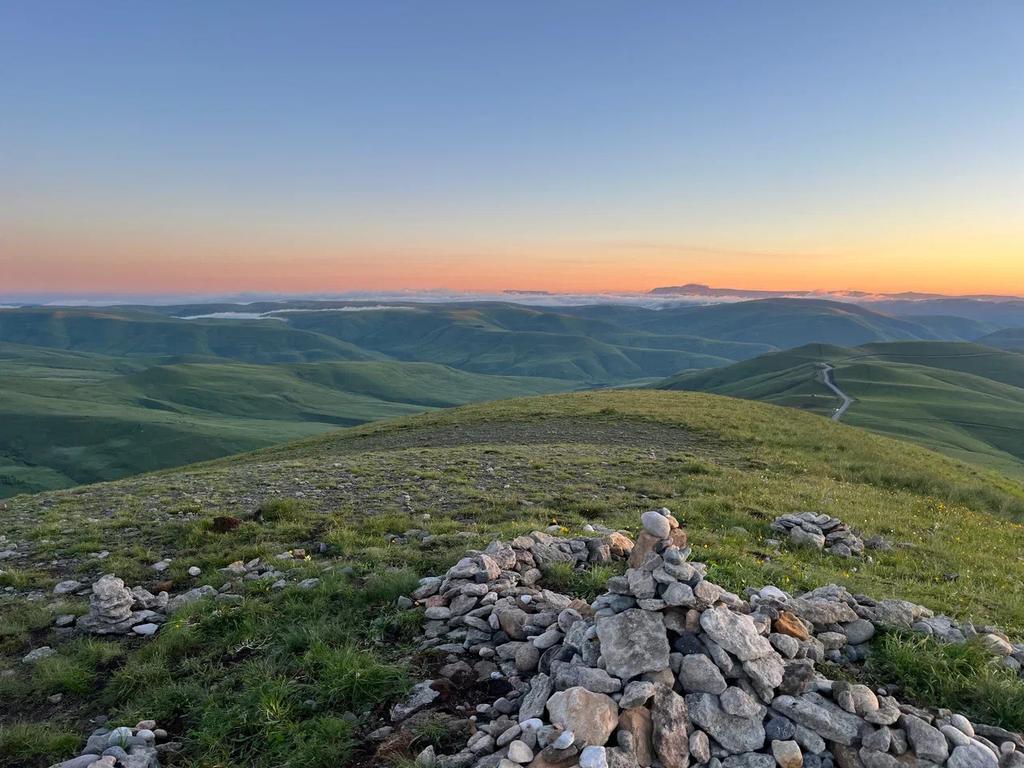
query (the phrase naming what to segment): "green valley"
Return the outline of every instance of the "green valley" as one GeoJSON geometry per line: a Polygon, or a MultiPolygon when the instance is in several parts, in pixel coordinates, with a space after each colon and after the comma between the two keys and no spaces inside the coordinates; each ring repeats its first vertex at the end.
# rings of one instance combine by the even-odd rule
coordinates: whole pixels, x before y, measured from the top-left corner
{"type": "Polygon", "coordinates": [[[473,374],[436,364],[377,361],[306,363],[263,365],[234,362],[163,363],[141,357],[113,357],[0,343],[0,496],[105,480],[179,464],[205,460],[355,424],[469,402],[568,389],[566,381],[473,374]]]}
{"type": "Polygon", "coordinates": [[[893,436],[909,439],[960,458],[982,463],[1020,476],[1024,471],[1024,354],[976,344],[941,342],[905,342],[862,345],[853,349],[827,345],[809,345],[713,370],[683,373],[658,384],[660,388],[711,392],[795,407],[829,416],[838,404],[838,398],[823,384],[822,363],[833,365],[832,380],[854,401],[842,421],[893,436]]]}
{"type": "MultiPolygon", "coordinates": [[[[152,306],[0,308],[0,496],[103,480],[217,457],[354,424],[477,401],[579,389],[646,385],[681,371],[710,371],[711,382],[722,371],[760,370],[763,365],[790,367],[787,349],[810,342],[849,346],[876,343],[962,341],[998,333],[992,323],[938,315],[890,316],[848,302],[777,298],[699,306],[677,302],[658,305],[612,304],[542,307],[506,302],[372,302],[294,300],[152,306]]],[[[777,376],[766,382],[760,376],[711,390],[802,406],[819,396],[823,412],[831,400],[803,373],[785,387],[777,376]]],[[[991,435],[955,441],[936,438],[928,444],[955,444],[965,457],[990,440],[1011,455],[1013,447],[991,435]]],[[[941,424],[916,427],[922,438],[952,428],[941,424]]],[[[868,427],[869,410],[858,408],[852,419],[868,427]]],[[[993,423],[993,415],[978,413],[977,423],[993,423]]],[[[950,413],[932,414],[945,423],[950,413]]]]}

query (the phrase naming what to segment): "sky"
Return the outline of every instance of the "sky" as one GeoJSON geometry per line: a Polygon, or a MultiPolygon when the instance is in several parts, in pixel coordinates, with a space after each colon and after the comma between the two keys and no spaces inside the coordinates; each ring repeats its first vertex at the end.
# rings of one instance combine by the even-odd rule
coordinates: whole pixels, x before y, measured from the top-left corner
{"type": "Polygon", "coordinates": [[[446,289],[467,290],[635,291],[688,282],[743,288],[1024,294],[1024,4],[1017,0],[862,2],[633,2],[551,0],[515,2],[349,2],[5,0],[0,6],[0,292],[197,293],[446,289]]]}

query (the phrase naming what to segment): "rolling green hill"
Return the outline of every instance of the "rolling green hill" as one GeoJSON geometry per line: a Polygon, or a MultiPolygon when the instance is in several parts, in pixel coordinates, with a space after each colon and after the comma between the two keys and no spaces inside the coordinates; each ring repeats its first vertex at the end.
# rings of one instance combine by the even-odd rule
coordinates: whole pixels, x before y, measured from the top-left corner
{"type": "MultiPolygon", "coordinates": [[[[591,387],[645,384],[681,371],[716,369],[809,341],[846,345],[906,339],[959,338],[992,330],[974,321],[947,317],[894,318],[837,301],[771,299],[710,306],[672,305],[659,309],[617,305],[545,308],[503,302],[379,304],[301,300],[244,304],[217,303],[154,307],[32,307],[0,310],[0,359],[4,368],[0,386],[0,495],[103,479],[220,456],[345,425],[481,400],[591,387]]],[[[813,392],[790,391],[788,398],[813,392]]]]}
{"type": "MultiPolygon", "coordinates": [[[[618,390],[501,401],[356,427],[215,462],[108,483],[11,499],[0,505],[0,527],[24,558],[3,563],[9,592],[0,591],[0,742],[0,767],[42,768],[69,756],[99,710],[118,723],[153,717],[183,746],[173,765],[233,765],[272,768],[299,754],[306,765],[408,765],[429,739],[443,739],[435,727],[412,745],[396,744],[392,759],[376,759],[366,736],[384,722],[379,715],[438,663],[417,651],[420,613],[396,610],[395,599],[416,586],[418,577],[444,573],[465,551],[556,523],[575,536],[591,523],[637,532],[638,512],[663,505],[672,509],[688,529],[696,560],[708,563],[709,577],[732,592],[771,583],[794,593],[837,582],[857,594],[912,600],[960,618],[1001,626],[1015,636],[1024,630],[1024,602],[1011,598],[1024,590],[1024,488],[1015,480],[923,449],[790,409],[697,393],[618,390]],[[222,567],[257,557],[286,573],[290,584],[317,577],[315,588],[271,590],[266,581],[235,580],[233,600],[203,600],[179,613],[152,638],[69,639],[53,626],[55,614],[87,611],[87,597],[30,600],[28,596],[70,577],[88,583],[106,572],[153,590],[158,580],[174,594],[205,584],[216,590],[229,580],[222,567]],[[857,561],[771,544],[774,515],[813,509],[840,517],[866,536],[883,535],[897,545],[857,561]],[[23,664],[22,656],[45,643],[57,652],[47,664],[23,664]],[[222,534],[210,528],[216,514],[242,517],[239,529],[222,534]],[[431,537],[397,544],[388,536],[415,528],[431,537]],[[274,557],[297,546],[310,556],[291,560],[274,557]],[[158,575],[151,564],[170,557],[169,569],[158,575]],[[20,729],[5,737],[4,725],[21,722],[20,729]]],[[[585,595],[586,581],[563,589],[585,595]]]]}
{"type": "Polygon", "coordinates": [[[889,435],[910,439],[954,456],[987,464],[1018,475],[1024,472],[1024,355],[975,344],[940,342],[905,342],[864,345],[856,348],[810,345],[713,370],[680,374],[658,384],[660,388],[705,391],[802,408],[826,415],[838,404],[836,396],[823,384],[821,363],[834,365],[833,382],[855,401],[842,420],[889,435]]]}
{"type": "Polygon", "coordinates": [[[148,357],[185,356],[226,359],[257,363],[290,362],[307,362],[325,360],[373,360],[381,357],[339,340],[295,329],[278,320],[185,320],[150,311],[72,308],[22,308],[18,309],[0,309],[0,342],[4,342],[79,352],[91,352],[111,356],[141,356],[148,357]]]}
{"type": "MultiPolygon", "coordinates": [[[[630,307],[607,308],[621,325],[656,333],[683,332],[696,336],[726,341],[768,345],[780,350],[810,343],[823,343],[851,346],[872,342],[906,340],[973,340],[991,330],[992,326],[963,318],[931,317],[902,318],[878,313],[856,304],[812,299],[763,299],[705,306],[671,306],[658,310],[630,307]]],[[[607,309],[599,306],[564,310],[589,317],[598,316],[607,309]]]]}
{"type": "Polygon", "coordinates": [[[979,339],[979,343],[998,348],[1017,351],[1024,351],[1024,328],[1008,328],[990,334],[979,339]]]}
{"type": "Polygon", "coordinates": [[[758,353],[764,349],[700,338],[631,332],[599,319],[580,318],[553,311],[506,304],[477,304],[460,306],[430,305],[363,311],[283,312],[276,316],[285,318],[290,325],[386,354],[397,359],[436,362],[476,372],[563,378],[595,384],[613,384],[639,378],[664,375],[681,368],[705,368],[758,353]]]}
{"type": "Polygon", "coordinates": [[[0,496],[115,478],[144,471],[223,456],[344,426],[481,400],[567,389],[565,381],[479,375],[428,363],[340,362],[257,365],[229,362],[156,365],[137,357],[115,358],[6,344],[0,344],[0,496]]]}

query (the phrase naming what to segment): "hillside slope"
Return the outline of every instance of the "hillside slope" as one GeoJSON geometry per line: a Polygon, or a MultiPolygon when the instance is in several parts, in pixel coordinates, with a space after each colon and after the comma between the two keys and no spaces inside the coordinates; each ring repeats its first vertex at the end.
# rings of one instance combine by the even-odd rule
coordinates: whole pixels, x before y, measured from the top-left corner
{"type": "Polygon", "coordinates": [[[1008,328],[987,335],[978,340],[982,344],[1007,350],[1020,351],[1024,351],[1024,328],[1008,328]]]}
{"type": "Polygon", "coordinates": [[[417,576],[440,573],[469,548],[557,523],[575,534],[588,522],[636,530],[638,511],[668,505],[683,521],[711,579],[737,592],[771,582],[794,592],[837,581],[856,593],[916,600],[936,610],[1024,631],[1024,603],[1011,597],[1024,591],[1024,488],[1013,480],[928,451],[790,409],[703,394],[644,390],[580,393],[475,405],[354,428],[211,463],[93,486],[10,499],[0,506],[0,524],[15,555],[3,565],[10,591],[0,596],[0,670],[0,724],[28,720],[19,745],[32,757],[0,765],[44,766],[66,755],[98,710],[122,721],[153,717],[184,744],[180,764],[273,766],[316,746],[319,765],[378,765],[361,746],[391,702],[424,673],[411,642],[416,629],[394,609],[394,598],[409,591],[417,576]],[[274,590],[255,580],[238,600],[200,603],[149,640],[66,641],[51,625],[55,614],[82,612],[85,597],[28,599],[69,576],[87,582],[112,571],[130,584],[179,592],[203,584],[217,588],[229,578],[220,568],[258,556],[298,578],[320,577],[317,588],[274,590]],[[858,562],[770,544],[774,516],[803,510],[827,511],[868,535],[883,535],[896,545],[858,562]],[[28,648],[57,647],[59,661],[37,667],[19,663],[28,648]],[[210,525],[214,515],[236,515],[244,521],[234,532],[216,533],[210,525]],[[310,556],[284,561],[275,556],[296,546],[310,556]],[[150,566],[169,558],[161,574],[150,566]]]}
{"type": "Polygon", "coordinates": [[[479,375],[428,363],[344,362],[256,365],[231,362],[153,365],[147,358],[116,358],[0,343],[0,360],[4,373],[0,380],[0,497],[101,480],[222,456],[359,423],[476,401],[558,391],[568,388],[564,381],[479,375]]]}
{"type": "Polygon", "coordinates": [[[893,436],[906,438],[964,459],[979,462],[1016,474],[1024,473],[1024,355],[975,344],[940,342],[902,342],[847,348],[813,345],[765,356],[715,370],[680,374],[659,384],[660,388],[711,392],[807,409],[824,415],[830,414],[838,402],[821,381],[821,363],[834,365],[833,381],[856,402],[843,417],[844,422],[893,436]]]}
{"type": "Polygon", "coordinates": [[[340,340],[295,329],[278,320],[184,320],[151,311],[98,308],[30,308],[0,309],[0,342],[80,352],[90,352],[110,356],[179,357],[220,358],[252,363],[303,362],[327,360],[374,360],[382,356],[355,347],[340,340]]]}

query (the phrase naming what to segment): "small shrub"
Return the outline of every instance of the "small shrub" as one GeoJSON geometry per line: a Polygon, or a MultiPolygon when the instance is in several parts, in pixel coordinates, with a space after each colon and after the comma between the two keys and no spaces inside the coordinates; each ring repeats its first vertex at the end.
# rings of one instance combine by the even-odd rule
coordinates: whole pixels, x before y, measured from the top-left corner
{"type": "Polygon", "coordinates": [[[290,520],[299,516],[302,510],[300,502],[292,498],[277,498],[266,500],[259,505],[256,516],[266,522],[276,522],[290,520]]]}

